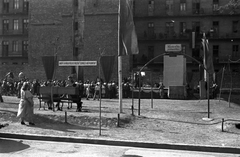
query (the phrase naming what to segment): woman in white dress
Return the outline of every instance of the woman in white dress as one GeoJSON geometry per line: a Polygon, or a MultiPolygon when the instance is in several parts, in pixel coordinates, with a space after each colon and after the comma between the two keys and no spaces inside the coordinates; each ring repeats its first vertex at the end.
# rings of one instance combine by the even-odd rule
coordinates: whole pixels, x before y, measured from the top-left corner
{"type": "Polygon", "coordinates": [[[21,124],[24,125],[25,125],[25,122],[23,122],[27,119],[29,121],[29,125],[36,125],[33,122],[33,118],[34,112],[33,114],[34,107],[33,96],[31,92],[30,91],[30,85],[26,82],[24,82],[22,87],[21,90],[21,97],[20,101],[19,106],[17,117],[21,118],[21,124]]]}

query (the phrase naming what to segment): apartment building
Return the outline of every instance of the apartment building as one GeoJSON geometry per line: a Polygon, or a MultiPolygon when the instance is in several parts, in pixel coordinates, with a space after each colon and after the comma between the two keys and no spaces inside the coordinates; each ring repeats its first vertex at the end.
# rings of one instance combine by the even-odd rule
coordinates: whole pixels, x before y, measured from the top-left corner
{"type": "MultiPolygon", "coordinates": [[[[240,22],[240,18],[239,14],[220,13],[217,8],[224,5],[230,1],[228,0],[135,0],[133,3],[134,20],[137,32],[139,43],[140,54],[133,57],[134,65],[134,69],[138,69],[148,61],[153,58],[161,54],[165,53],[165,44],[182,44],[182,53],[186,54],[202,62],[201,39],[204,32],[209,40],[209,48],[213,55],[214,66],[216,73],[220,72],[223,66],[228,64],[229,57],[232,60],[236,60],[240,58],[239,45],[240,47],[240,31],[239,26],[240,22]]],[[[193,77],[196,85],[199,79],[199,65],[192,59],[186,56],[187,62],[188,79],[193,77]]],[[[160,57],[155,60],[149,65],[147,70],[155,72],[157,76],[160,74],[160,78],[163,73],[163,57],[160,57]]],[[[240,72],[239,62],[231,64],[232,71],[240,72]]]]}
{"type": "Polygon", "coordinates": [[[23,65],[28,63],[28,31],[29,19],[28,15],[29,11],[29,0],[2,0],[0,3],[0,41],[1,45],[0,52],[0,57],[1,73],[4,73],[9,70],[9,71],[17,69],[20,70],[23,66],[23,65]]]}
{"type": "MultiPolygon", "coordinates": [[[[42,61],[42,56],[56,55],[58,60],[98,61],[100,55],[116,55],[112,79],[117,81],[118,25],[118,0],[55,0],[3,0],[0,4],[1,12],[0,21],[1,37],[0,62],[1,66],[0,71],[1,77],[9,71],[13,71],[16,75],[19,71],[24,71],[29,78],[34,78],[45,79],[45,73],[42,61]]],[[[230,0],[133,0],[132,5],[139,46],[139,55],[123,56],[123,77],[129,77],[132,70],[136,72],[148,61],[153,58],[164,53],[166,44],[181,44],[183,53],[188,55],[201,62],[203,55],[201,49],[201,38],[204,32],[209,40],[209,48],[213,55],[215,71],[219,76],[223,66],[228,65],[229,59],[236,60],[240,58],[239,52],[240,38],[239,22],[240,18],[239,14],[220,13],[217,9],[218,7],[226,4],[230,0]]],[[[80,67],[79,69],[66,67],[57,67],[55,74],[56,78],[64,79],[67,75],[78,72],[80,79],[84,80],[88,79],[93,80],[99,75],[103,74],[100,65],[94,67],[80,67]]],[[[145,68],[146,73],[152,72],[152,76],[153,82],[157,82],[162,81],[163,69],[163,57],[159,57],[145,68]]],[[[192,58],[186,57],[187,61],[187,79],[192,78],[193,82],[198,82],[199,78],[199,65],[192,58]]],[[[231,69],[235,72],[239,71],[240,65],[238,62],[231,62],[231,69]]],[[[145,75],[149,84],[150,81],[150,75],[145,75]]]]}

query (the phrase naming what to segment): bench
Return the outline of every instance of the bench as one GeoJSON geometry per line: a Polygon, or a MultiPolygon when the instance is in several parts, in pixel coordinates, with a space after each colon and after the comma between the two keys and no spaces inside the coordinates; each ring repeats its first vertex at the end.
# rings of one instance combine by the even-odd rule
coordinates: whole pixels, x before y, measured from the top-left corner
{"type": "MultiPolygon", "coordinates": [[[[72,104],[72,103],[81,102],[81,97],[79,95],[79,88],[77,87],[52,87],[44,86],[39,88],[39,92],[40,96],[38,97],[39,101],[39,110],[41,107],[42,102],[46,103],[48,101],[52,102],[51,101],[51,93],[53,97],[53,102],[58,102],[62,104],[61,110],[62,108],[64,103],[68,103],[68,107],[69,109],[69,104],[73,105],[72,104]],[[62,95],[65,95],[63,98],[62,95]],[[72,97],[73,96],[75,97],[72,97]]],[[[45,110],[45,106],[44,104],[44,108],[45,110]]]]}

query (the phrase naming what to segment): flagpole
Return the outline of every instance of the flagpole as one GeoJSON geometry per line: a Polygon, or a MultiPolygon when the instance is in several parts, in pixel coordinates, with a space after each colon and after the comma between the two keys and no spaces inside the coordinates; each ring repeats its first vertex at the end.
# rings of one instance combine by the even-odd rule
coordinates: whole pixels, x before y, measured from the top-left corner
{"type": "Polygon", "coordinates": [[[205,62],[207,62],[206,57],[208,54],[207,54],[209,50],[208,49],[208,45],[206,46],[207,43],[205,33],[203,35],[204,40],[203,43],[204,59],[205,71],[204,69],[205,73],[205,78],[206,76],[205,80],[207,84],[207,90],[206,88],[207,92],[207,96],[208,108],[208,114],[207,118],[203,118],[203,120],[210,121],[214,119],[210,118],[210,73],[211,72],[207,71],[206,66],[207,63],[205,62]]]}
{"type": "Polygon", "coordinates": [[[121,43],[120,38],[120,1],[122,0],[119,0],[119,4],[118,17],[118,85],[119,89],[118,87],[119,103],[119,113],[122,113],[122,56],[120,54],[120,49],[121,51],[120,46],[121,43]]]}
{"type": "Polygon", "coordinates": [[[208,106],[208,118],[210,118],[210,75],[208,72],[207,81],[207,92],[208,106]]]}

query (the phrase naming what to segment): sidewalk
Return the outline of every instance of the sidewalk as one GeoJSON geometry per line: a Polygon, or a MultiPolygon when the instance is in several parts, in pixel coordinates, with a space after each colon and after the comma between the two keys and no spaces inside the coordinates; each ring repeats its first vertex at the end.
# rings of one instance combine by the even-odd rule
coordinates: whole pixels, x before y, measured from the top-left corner
{"type": "Polygon", "coordinates": [[[39,137],[43,139],[64,140],[74,140],[86,142],[93,139],[96,143],[111,143],[115,141],[119,144],[124,143],[124,144],[131,143],[135,146],[146,144],[152,147],[163,146],[173,148],[173,146],[183,149],[192,147],[201,149],[211,147],[218,149],[234,150],[240,152],[240,130],[235,127],[235,123],[240,123],[240,121],[226,121],[224,124],[224,132],[222,132],[222,118],[227,119],[240,119],[240,105],[231,103],[231,107],[225,100],[210,100],[210,117],[213,121],[205,121],[202,119],[208,117],[208,110],[207,100],[180,100],[158,99],[154,99],[152,104],[150,99],[141,99],[141,113],[138,117],[138,100],[134,100],[134,116],[131,115],[131,111],[132,99],[123,99],[123,113],[120,114],[120,127],[117,127],[119,108],[118,99],[103,99],[101,103],[102,108],[101,111],[101,133],[99,125],[99,101],[87,100],[83,99],[83,112],[75,112],[77,106],[73,103],[73,108],[68,110],[66,103],[62,111],[57,111],[38,109],[40,103],[35,98],[35,120],[36,126],[27,126],[21,125],[19,120],[16,117],[18,106],[18,99],[14,97],[4,97],[5,103],[0,103],[0,123],[9,123],[9,126],[0,129],[0,136],[5,137],[13,136],[17,138],[25,138],[30,137],[34,138],[39,137]],[[67,113],[67,120],[64,118],[67,113]]]}

